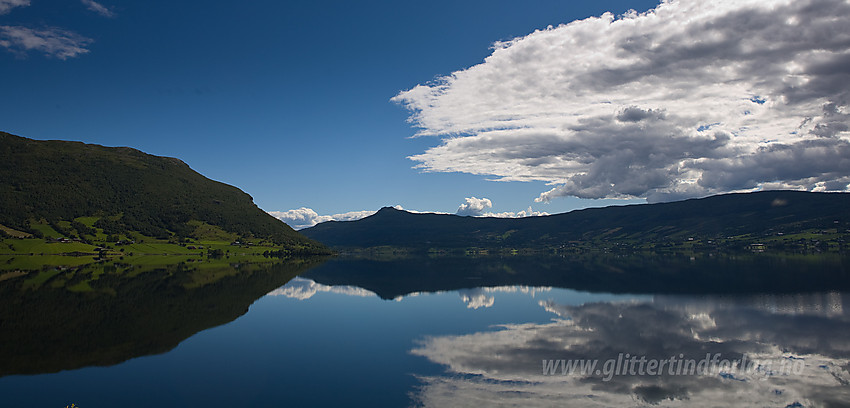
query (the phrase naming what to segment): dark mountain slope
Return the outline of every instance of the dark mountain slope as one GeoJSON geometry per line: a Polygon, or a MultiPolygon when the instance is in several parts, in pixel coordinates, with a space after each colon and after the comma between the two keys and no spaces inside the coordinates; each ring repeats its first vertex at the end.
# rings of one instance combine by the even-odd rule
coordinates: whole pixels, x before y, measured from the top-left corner
{"type": "Polygon", "coordinates": [[[177,159],[150,155],[132,148],[120,147],[116,148],[66,141],[37,141],[0,132],[0,224],[27,231],[29,220],[70,221],[83,216],[100,216],[99,226],[109,231],[136,231],[148,236],[166,237],[173,233],[179,236],[190,236],[195,228],[186,223],[190,221],[202,221],[240,235],[267,238],[279,244],[314,246],[311,242],[256,206],[249,195],[235,187],[208,179],[177,159]]]}
{"type": "Polygon", "coordinates": [[[549,216],[514,219],[478,218],[433,214],[414,214],[387,207],[372,216],[357,221],[343,222],[326,222],[301,231],[304,235],[334,247],[371,247],[378,246],[451,248],[456,247],[538,247],[564,244],[573,241],[588,241],[603,240],[629,242],[680,240],[690,237],[711,238],[751,234],[790,233],[816,228],[847,229],[850,223],[850,193],[813,193],[790,191],[768,191],[755,193],[721,195],[677,202],[587,209],[549,216]]]}
{"type": "MultiPolygon", "coordinates": [[[[103,273],[97,281],[92,282],[95,291],[76,293],[49,285],[27,289],[21,280],[5,281],[0,287],[0,359],[0,377],[13,374],[39,374],[96,365],[104,366],[117,364],[131,358],[166,352],[197,332],[229,322],[246,313],[253,302],[273,290],[285,284],[293,277],[322,262],[323,258],[313,258],[269,264],[240,264],[236,274],[231,267],[201,269],[180,264],[167,266],[144,273],[133,273],[133,267],[118,273],[103,273]],[[198,287],[188,285],[194,275],[204,275],[210,279],[198,287]]],[[[75,269],[72,279],[80,279],[98,270],[104,272],[104,265],[89,265],[75,269]]]]}

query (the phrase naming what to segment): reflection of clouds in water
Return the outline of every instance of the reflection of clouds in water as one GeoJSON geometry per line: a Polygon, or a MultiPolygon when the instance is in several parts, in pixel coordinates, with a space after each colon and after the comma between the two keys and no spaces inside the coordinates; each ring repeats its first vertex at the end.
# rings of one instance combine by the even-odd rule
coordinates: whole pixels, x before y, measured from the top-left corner
{"type": "MultiPolygon", "coordinates": [[[[424,294],[428,294],[430,292],[412,292],[407,294],[393,298],[393,301],[399,302],[406,298],[416,297],[420,296],[424,294]]],[[[442,293],[440,292],[435,292],[438,293],[442,293]]]]}
{"type": "Polygon", "coordinates": [[[473,309],[484,308],[488,308],[494,305],[495,301],[494,293],[520,293],[527,294],[534,298],[538,293],[551,291],[552,287],[533,287],[532,286],[510,286],[488,287],[468,289],[463,289],[458,291],[462,301],[467,304],[467,308],[473,309]]]}
{"type": "MultiPolygon", "coordinates": [[[[270,296],[283,296],[303,300],[308,299],[320,292],[327,292],[362,297],[377,296],[374,292],[354,286],[332,286],[321,284],[309,279],[296,277],[284,286],[269,293],[270,296]]],[[[527,294],[533,297],[538,293],[551,291],[552,287],[508,286],[465,289],[457,291],[468,308],[474,309],[491,307],[494,303],[493,293],[520,293],[527,294]]],[[[437,293],[447,293],[443,291],[436,292],[413,292],[392,299],[399,302],[405,298],[417,297],[424,294],[437,293]]]]}
{"type": "MultiPolygon", "coordinates": [[[[327,292],[362,297],[377,296],[374,292],[354,286],[332,286],[321,284],[309,279],[296,277],[284,286],[269,293],[270,296],[284,296],[301,300],[308,299],[320,292],[327,292]]],[[[518,293],[529,294],[532,298],[541,293],[551,292],[552,287],[535,287],[518,285],[511,286],[490,287],[467,289],[457,291],[468,308],[475,309],[492,307],[495,301],[493,293],[518,293]]],[[[392,299],[399,302],[405,298],[417,297],[424,294],[437,293],[447,293],[443,291],[436,292],[413,292],[392,299]]]]}
{"type": "Polygon", "coordinates": [[[673,296],[658,296],[654,297],[654,303],[660,305],[669,304],[678,309],[692,309],[701,311],[723,309],[759,309],[773,314],[802,315],[807,314],[812,315],[839,316],[845,313],[841,294],[834,292],[828,293],[802,294],[779,294],[773,295],[769,294],[740,297],[729,296],[725,297],[713,297],[701,298],[673,296]]]}
{"type": "Polygon", "coordinates": [[[850,401],[848,385],[850,362],[850,318],[844,314],[844,300],[840,294],[733,298],[658,297],[652,302],[589,303],[577,306],[560,305],[552,302],[541,302],[542,306],[560,316],[550,323],[502,325],[499,330],[458,336],[427,337],[412,353],[446,366],[453,375],[444,377],[420,377],[423,384],[414,399],[423,406],[457,406],[486,404],[496,406],[601,406],[662,403],[666,406],[784,406],[798,402],[804,406],[846,404],[850,401]],[[601,362],[617,357],[618,353],[629,353],[653,359],[666,359],[680,354],[698,360],[708,354],[720,353],[724,359],[739,359],[745,354],[752,359],[775,362],[794,361],[788,357],[805,359],[805,370],[800,374],[786,374],[779,371],[738,373],[734,376],[672,376],[666,373],[656,376],[614,376],[608,383],[600,376],[543,376],[541,362],[548,359],[595,359],[601,362]]]}
{"type": "Polygon", "coordinates": [[[494,305],[495,299],[494,297],[486,294],[479,288],[474,289],[467,289],[458,291],[462,301],[466,304],[468,309],[488,308],[494,305]]]}
{"type": "Polygon", "coordinates": [[[309,299],[317,293],[322,292],[326,292],[349,295],[349,296],[368,297],[376,296],[375,293],[355,286],[331,286],[320,284],[308,279],[296,277],[282,287],[266,294],[270,296],[284,296],[301,300],[309,299]]]}

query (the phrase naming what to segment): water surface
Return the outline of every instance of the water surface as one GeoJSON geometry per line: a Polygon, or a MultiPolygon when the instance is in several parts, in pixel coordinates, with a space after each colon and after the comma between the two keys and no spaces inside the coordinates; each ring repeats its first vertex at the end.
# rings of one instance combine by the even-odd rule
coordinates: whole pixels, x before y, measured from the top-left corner
{"type": "Polygon", "coordinates": [[[841,258],[782,258],[758,256],[707,259],[610,256],[567,259],[488,258],[373,260],[335,259],[317,266],[307,263],[259,267],[233,266],[241,271],[203,285],[174,271],[112,282],[113,294],[81,293],[49,289],[49,280],[38,289],[23,290],[14,279],[3,281],[0,332],[5,352],[0,352],[0,392],[7,406],[63,407],[74,402],[79,407],[223,406],[564,406],[831,406],[850,404],[850,332],[846,261],[841,258]],[[747,357],[760,363],[752,369],[689,375],[674,372],[604,375],[602,363],[626,355],[653,360],[699,360],[708,355],[731,360],[747,357]],[[544,369],[546,360],[597,361],[600,373],[570,374],[544,369]]]}

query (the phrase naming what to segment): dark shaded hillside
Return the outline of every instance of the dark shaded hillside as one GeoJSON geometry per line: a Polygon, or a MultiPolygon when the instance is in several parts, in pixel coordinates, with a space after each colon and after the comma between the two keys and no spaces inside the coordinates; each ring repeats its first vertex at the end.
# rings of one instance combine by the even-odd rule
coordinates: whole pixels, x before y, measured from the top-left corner
{"type": "Polygon", "coordinates": [[[362,247],[389,246],[416,248],[429,247],[443,248],[476,246],[481,247],[540,247],[561,245],[574,241],[654,242],[683,240],[690,237],[705,238],[719,238],[749,234],[789,233],[820,228],[830,228],[841,232],[850,227],[850,193],[813,193],[790,191],[768,191],[755,193],[721,195],[677,202],[587,209],[549,216],[514,219],[479,218],[434,214],[414,214],[387,207],[372,216],[357,221],[343,222],[326,222],[301,231],[305,235],[333,247],[362,247]]]}
{"type": "Polygon", "coordinates": [[[345,285],[359,287],[373,292],[384,299],[392,299],[412,293],[435,292],[503,286],[555,287],[594,292],[645,294],[723,294],[786,293],[841,291],[850,289],[850,257],[835,255],[785,257],[762,254],[704,257],[695,262],[688,256],[663,256],[641,253],[637,254],[589,254],[565,257],[561,256],[417,257],[386,261],[366,259],[336,258],[300,276],[325,285],[336,286],[345,285]]]}
{"type": "Polygon", "coordinates": [[[54,372],[94,365],[106,366],[120,363],[131,358],[167,352],[197,332],[232,321],[246,313],[252,303],[269,292],[285,284],[295,276],[322,262],[322,258],[294,259],[275,264],[243,264],[219,269],[182,264],[172,265],[134,275],[131,269],[119,273],[101,265],[91,265],[63,271],[53,279],[79,280],[100,268],[101,278],[93,282],[93,291],[78,293],[46,284],[38,288],[27,288],[23,279],[14,279],[0,284],[0,360],[0,377],[15,374],[34,374],[54,372]],[[191,285],[193,276],[206,282],[200,286],[191,285]]]}
{"type": "Polygon", "coordinates": [[[240,235],[267,238],[281,244],[315,246],[311,242],[257,207],[250,196],[235,187],[208,179],[177,159],[150,155],[131,148],[121,147],[116,148],[66,141],[37,141],[0,132],[0,224],[27,231],[29,220],[44,219],[52,223],[62,220],[71,221],[76,217],[89,216],[102,217],[98,226],[111,233],[134,231],[150,236],[163,238],[173,234],[190,237],[194,228],[186,223],[195,219],[240,235]]]}

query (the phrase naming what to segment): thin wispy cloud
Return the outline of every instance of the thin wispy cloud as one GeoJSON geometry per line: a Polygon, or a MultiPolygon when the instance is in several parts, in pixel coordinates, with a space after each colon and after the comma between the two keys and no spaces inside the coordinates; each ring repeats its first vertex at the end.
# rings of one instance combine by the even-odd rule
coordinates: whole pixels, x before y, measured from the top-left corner
{"type": "Polygon", "coordinates": [[[538,31],[510,41],[495,43],[493,52],[483,63],[402,92],[392,99],[411,110],[411,122],[420,129],[417,134],[441,137],[442,143],[410,158],[424,171],[472,173],[506,181],[545,181],[553,187],[536,198],[544,202],[563,195],[585,198],[646,198],[653,201],[764,188],[786,188],[816,191],[847,190],[850,183],[850,32],[850,3],[843,0],[766,1],[762,0],[713,1],[682,0],[665,2],[645,13],[630,12],[620,17],[608,14],[538,31]]]}
{"type": "Polygon", "coordinates": [[[0,0],[0,15],[6,14],[12,9],[16,7],[25,7],[30,5],[30,0],[0,0]]]}
{"type": "Polygon", "coordinates": [[[35,29],[19,26],[0,26],[0,47],[22,56],[31,51],[42,53],[46,56],[63,60],[81,55],[89,52],[87,47],[93,40],[70,31],[54,27],[49,27],[41,29],[35,29]]]}
{"type": "Polygon", "coordinates": [[[115,17],[115,13],[108,8],[98,3],[93,0],[80,0],[89,10],[99,14],[104,17],[111,18],[115,17]]]}

